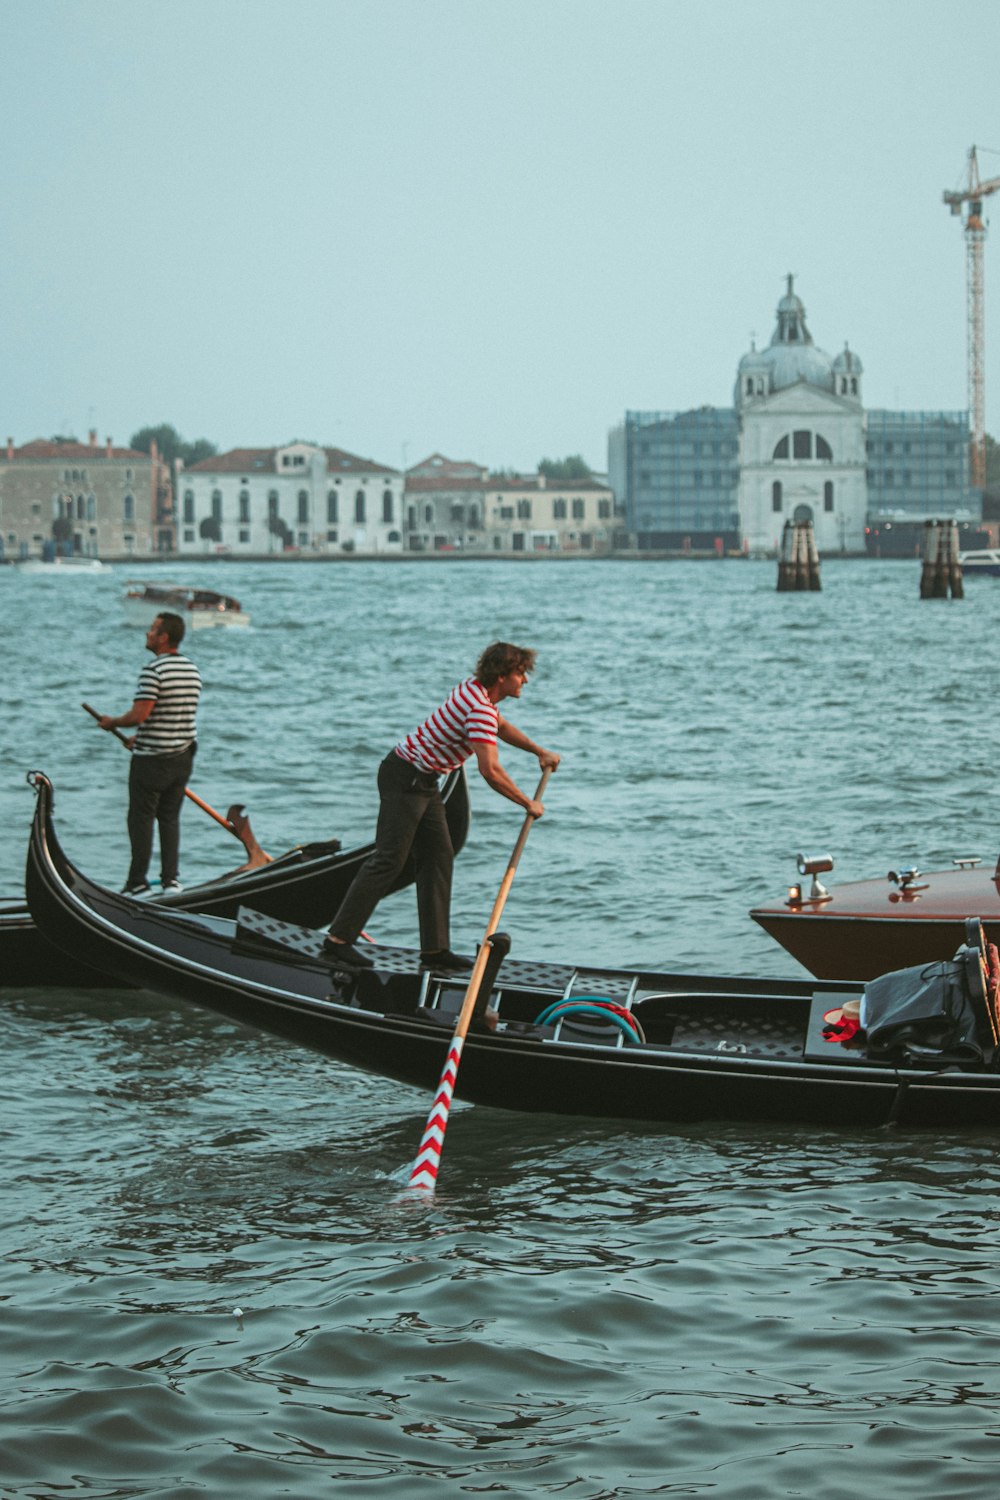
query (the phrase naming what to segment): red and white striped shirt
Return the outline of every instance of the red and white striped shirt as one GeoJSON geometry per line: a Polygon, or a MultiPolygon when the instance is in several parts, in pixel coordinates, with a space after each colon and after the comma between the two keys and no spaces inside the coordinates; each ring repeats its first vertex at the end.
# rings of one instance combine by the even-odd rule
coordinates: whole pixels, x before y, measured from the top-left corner
{"type": "Polygon", "coordinates": [[[468,678],[454,689],[445,702],[430,715],[419,727],[396,746],[396,751],[402,758],[422,771],[434,774],[446,773],[462,764],[472,753],[473,743],[497,743],[499,717],[498,712],[481,683],[474,678],[468,678]]]}

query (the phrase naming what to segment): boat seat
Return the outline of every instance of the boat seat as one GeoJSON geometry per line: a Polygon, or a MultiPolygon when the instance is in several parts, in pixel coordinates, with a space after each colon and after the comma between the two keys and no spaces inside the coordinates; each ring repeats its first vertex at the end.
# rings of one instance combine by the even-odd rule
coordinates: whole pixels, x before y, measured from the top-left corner
{"type": "Polygon", "coordinates": [[[803,1051],[805,1061],[840,1064],[863,1064],[869,1061],[865,1056],[863,1046],[850,1046],[836,1039],[827,1039],[828,1024],[825,1018],[832,1011],[838,1010],[847,1000],[855,1001],[859,998],[857,988],[842,993],[826,991],[814,994],[812,998],[803,1051]]]}

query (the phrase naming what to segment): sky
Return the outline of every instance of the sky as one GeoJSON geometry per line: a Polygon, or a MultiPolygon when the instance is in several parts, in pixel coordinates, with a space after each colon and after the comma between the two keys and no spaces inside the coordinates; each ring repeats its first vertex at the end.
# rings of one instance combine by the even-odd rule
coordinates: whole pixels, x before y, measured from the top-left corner
{"type": "MultiPolygon", "coordinates": [[[[956,410],[967,407],[965,235],[941,195],[965,184],[968,148],[977,145],[982,177],[1000,176],[1000,117],[992,71],[1000,42],[1000,7],[992,0],[753,0],[71,0],[1,0],[3,185],[0,189],[0,440],[97,432],[123,445],[137,428],[166,422],[223,450],[312,440],[401,468],[434,453],[520,471],[576,452],[604,470],[608,432],[628,411],[729,405],[740,355],[770,340],[787,273],[793,273],[815,344],[833,355],[847,342],[863,358],[865,405],[956,410]]],[[[986,240],[986,427],[1000,437],[1000,233],[986,240]]]]}

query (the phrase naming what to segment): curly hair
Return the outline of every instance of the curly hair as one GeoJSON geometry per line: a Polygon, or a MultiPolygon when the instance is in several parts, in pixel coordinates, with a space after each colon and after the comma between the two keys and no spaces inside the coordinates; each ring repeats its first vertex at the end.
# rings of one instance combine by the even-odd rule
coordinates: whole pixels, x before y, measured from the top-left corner
{"type": "Polygon", "coordinates": [[[527,673],[534,669],[536,658],[536,651],[498,640],[484,650],[475,666],[475,677],[483,686],[488,688],[512,671],[521,671],[527,673]]]}

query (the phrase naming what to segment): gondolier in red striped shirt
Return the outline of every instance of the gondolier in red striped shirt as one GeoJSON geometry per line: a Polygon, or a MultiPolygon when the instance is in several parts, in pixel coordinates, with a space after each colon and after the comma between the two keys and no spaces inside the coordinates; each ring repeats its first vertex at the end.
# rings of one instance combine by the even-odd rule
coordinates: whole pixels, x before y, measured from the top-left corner
{"type": "Polygon", "coordinates": [[[354,946],[379,900],[389,891],[410,855],[414,856],[422,964],[439,970],[471,968],[471,961],[450,951],[449,933],[453,851],[438,779],[475,754],[480,773],[491,787],[535,817],[543,815],[543,806],[520,789],[498,759],[498,740],[537,757],[541,769],[557,767],[560,756],[540,746],[498,713],[498,703],[519,696],[535,663],[536,651],[499,641],[484,651],[472,676],[457,685],[443,704],[386,756],[378,771],[380,806],[374,852],[361,868],[334,918],[324,945],[328,957],[339,966],[352,969],[371,966],[371,960],[354,946]]]}

